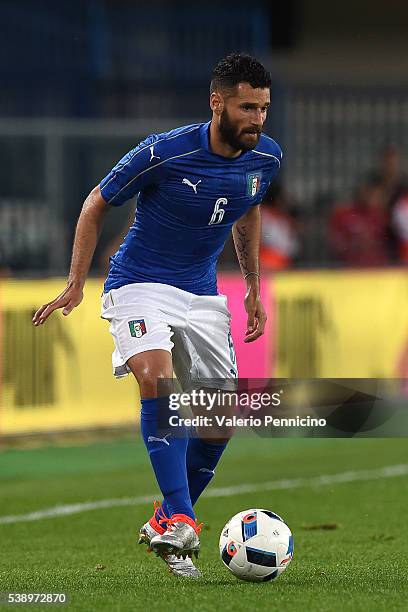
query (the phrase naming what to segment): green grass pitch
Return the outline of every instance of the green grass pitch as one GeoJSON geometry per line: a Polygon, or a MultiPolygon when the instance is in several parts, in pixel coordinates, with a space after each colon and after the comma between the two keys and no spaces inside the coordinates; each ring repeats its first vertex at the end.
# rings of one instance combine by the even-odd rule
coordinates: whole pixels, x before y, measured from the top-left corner
{"type": "MultiPolygon", "coordinates": [[[[406,439],[234,439],[223,459],[208,491],[247,483],[260,486],[257,491],[202,498],[196,508],[198,520],[204,521],[201,555],[197,563],[205,576],[199,582],[180,579],[169,574],[163,561],[145,552],[145,548],[136,544],[138,528],[151,514],[151,503],[109,507],[28,522],[1,523],[1,517],[48,509],[59,505],[146,495],[158,496],[144,448],[139,437],[80,446],[7,450],[0,454],[0,591],[29,592],[67,592],[70,602],[58,608],[74,610],[187,610],[196,611],[265,609],[299,611],[381,611],[406,610],[408,593],[408,479],[406,475],[366,478],[361,471],[408,463],[406,439]],[[268,583],[252,584],[238,581],[221,563],[218,553],[218,536],[225,522],[236,512],[251,507],[261,507],[273,510],[284,517],[294,534],[295,552],[291,565],[279,579],[268,583]],[[356,480],[319,485],[304,480],[291,488],[262,488],[262,483],[285,479],[309,479],[324,474],[334,475],[349,471],[360,471],[363,475],[356,480]]],[[[30,608],[48,610],[55,607],[42,605],[30,608]]],[[[12,610],[18,606],[0,606],[12,610]]]]}

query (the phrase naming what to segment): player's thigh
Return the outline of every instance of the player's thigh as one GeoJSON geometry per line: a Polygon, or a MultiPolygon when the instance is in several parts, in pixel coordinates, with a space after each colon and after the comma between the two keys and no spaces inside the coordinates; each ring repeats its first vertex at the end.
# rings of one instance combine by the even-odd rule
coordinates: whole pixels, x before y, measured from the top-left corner
{"type": "Polygon", "coordinates": [[[174,335],[173,333],[172,339],[174,346],[172,352],[173,369],[178,382],[183,391],[190,391],[192,381],[196,380],[198,376],[198,371],[196,365],[198,358],[198,356],[190,339],[186,330],[184,329],[173,329],[174,335]]]}
{"type": "MultiPolygon", "coordinates": [[[[203,417],[195,428],[195,435],[213,444],[222,444],[228,442],[234,432],[233,428],[226,422],[218,423],[212,419],[210,427],[204,417],[213,417],[213,414],[224,415],[228,418],[234,414],[235,402],[224,397],[226,392],[220,392],[215,388],[207,387],[202,389],[206,395],[199,395],[204,398],[196,404],[190,406],[194,417],[203,417]],[[215,400],[206,401],[209,395],[213,396],[215,400]],[[201,421],[204,425],[200,425],[201,421]]],[[[182,390],[188,392],[194,389],[201,391],[200,376],[200,363],[201,359],[193,344],[192,340],[186,330],[175,330],[172,338],[174,343],[173,354],[173,369],[182,390]]],[[[220,375],[219,368],[216,375],[220,375]]],[[[207,384],[212,382],[207,380],[207,384]]]]}
{"type": "Polygon", "coordinates": [[[231,316],[228,310],[224,296],[218,296],[200,296],[190,314],[187,332],[189,340],[194,349],[194,367],[197,378],[202,382],[203,386],[233,389],[238,375],[237,363],[231,331],[230,322],[231,316]]]}
{"type": "Polygon", "coordinates": [[[116,304],[110,304],[110,298],[108,294],[103,300],[102,317],[110,321],[110,331],[114,340],[115,349],[112,356],[113,369],[116,377],[120,377],[132,371],[139,384],[142,397],[155,397],[157,390],[157,379],[172,378],[172,360],[171,353],[173,346],[171,338],[173,333],[169,324],[163,320],[160,310],[153,310],[150,304],[146,304],[142,299],[116,304]]]}
{"type": "MultiPolygon", "coordinates": [[[[236,389],[237,368],[234,348],[230,328],[230,316],[224,296],[200,297],[196,296],[189,313],[187,326],[174,330],[173,367],[178,380],[183,391],[189,391],[193,389],[205,391],[205,395],[199,395],[204,399],[191,407],[194,416],[205,417],[224,414],[227,419],[233,415],[235,406],[234,393],[236,389]],[[214,396],[207,403],[208,394],[214,396]]],[[[225,443],[233,436],[233,428],[226,423],[218,425],[213,419],[211,426],[196,427],[196,435],[213,443],[225,443]]]]}

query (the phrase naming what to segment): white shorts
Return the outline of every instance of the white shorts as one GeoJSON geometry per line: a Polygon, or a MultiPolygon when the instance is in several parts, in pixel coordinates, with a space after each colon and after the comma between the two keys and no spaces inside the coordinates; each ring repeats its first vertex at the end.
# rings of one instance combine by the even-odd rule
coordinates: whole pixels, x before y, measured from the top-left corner
{"type": "Polygon", "coordinates": [[[227,307],[227,299],[225,295],[209,296],[199,296],[165,284],[155,283],[134,283],[112,290],[102,295],[102,306],[101,317],[110,321],[110,331],[114,339],[115,349],[112,356],[113,372],[116,377],[122,377],[130,372],[126,362],[131,356],[151,349],[161,349],[169,351],[172,355],[174,372],[183,390],[187,390],[201,381],[201,386],[212,386],[206,379],[223,379],[225,384],[220,383],[217,387],[232,389],[238,376],[235,353],[230,330],[231,315],[227,307]]]}

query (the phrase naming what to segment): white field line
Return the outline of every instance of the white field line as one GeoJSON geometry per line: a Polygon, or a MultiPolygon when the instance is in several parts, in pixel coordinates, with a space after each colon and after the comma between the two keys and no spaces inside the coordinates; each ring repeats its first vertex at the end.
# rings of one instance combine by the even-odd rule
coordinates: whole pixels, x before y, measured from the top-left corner
{"type": "MultiPolygon", "coordinates": [[[[398,464],[370,470],[350,471],[334,474],[329,474],[308,478],[288,479],[246,484],[210,489],[202,495],[209,498],[224,497],[240,494],[276,490],[319,487],[357,481],[367,481],[408,475],[408,464],[398,464]]],[[[142,505],[153,501],[158,496],[153,494],[144,496],[116,498],[65,505],[57,506],[25,514],[0,516],[0,524],[10,524],[22,522],[26,522],[75,514],[93,510],[124,506],[133,506],[142,505]]]]}

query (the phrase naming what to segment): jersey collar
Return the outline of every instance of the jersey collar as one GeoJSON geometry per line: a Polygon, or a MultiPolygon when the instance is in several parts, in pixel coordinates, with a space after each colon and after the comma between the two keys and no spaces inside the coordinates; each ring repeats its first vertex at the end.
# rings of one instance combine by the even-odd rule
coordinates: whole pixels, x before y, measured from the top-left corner
{"type": "Polygon", "coordinates": [[[211,122],[210,121],[205,123],[204,122],[201,126],[200,131],[200,141],[201,147],[209,153],[212,153],[210,148],[209,141],[209,130],[211,122]]]}

